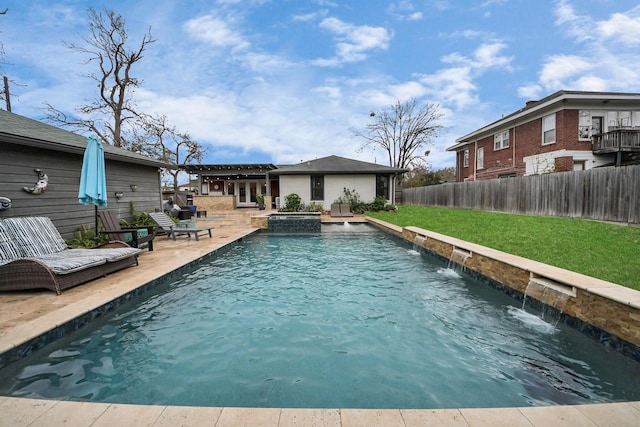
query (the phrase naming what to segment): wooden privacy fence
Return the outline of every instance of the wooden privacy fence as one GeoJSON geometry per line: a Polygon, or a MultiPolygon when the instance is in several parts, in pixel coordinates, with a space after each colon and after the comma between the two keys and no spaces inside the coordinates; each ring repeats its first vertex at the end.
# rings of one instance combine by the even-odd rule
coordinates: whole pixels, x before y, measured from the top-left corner
{"type": "Polygon", "coordinates": [[[554,173],[513,178],[494,179],[483,181],[452,183],[423,187],[402,189],[402,204],[413,205],[447,207],[539,215],[570,217],[628,223],[640,223],[640,165],[620,167],[610,167],[581,171],[554,173]]]}

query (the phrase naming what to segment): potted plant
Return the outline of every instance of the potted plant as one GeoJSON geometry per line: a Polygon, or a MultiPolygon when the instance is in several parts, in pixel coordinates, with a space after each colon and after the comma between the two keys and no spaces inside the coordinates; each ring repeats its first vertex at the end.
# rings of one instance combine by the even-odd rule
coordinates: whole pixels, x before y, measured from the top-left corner
{"type": "Polygon", "coordinates": [[[256,199],[259,209],[261,210],[265,210],[264,195],[260,194],[258,194],[256,195],[256,199]]]}

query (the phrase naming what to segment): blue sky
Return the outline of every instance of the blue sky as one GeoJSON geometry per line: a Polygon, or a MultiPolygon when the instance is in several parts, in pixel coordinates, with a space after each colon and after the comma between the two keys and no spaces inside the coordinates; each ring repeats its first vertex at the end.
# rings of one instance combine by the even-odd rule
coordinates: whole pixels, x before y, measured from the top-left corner
{"type": "MultiPolygon", "coordinates": [[[[384,164],[384,152],[359,149],[363,141],[353,135],[352,129],[365,129],[371,111],[386,109],[398,99],[437,103],[445,115],[441,122],[446,128],[430,149],[429,163],[435,169],[454,165],[454,154],[445,151],[457,138],[518,109],[528,100],[539,99],[560,89],[573,90],[640,92],[640,2],[623,0],[413,0],[409,1],[249,0],[188,1],[170,0],[104,1],[104,5],[124,16],[133,47],[149,27],[156,40],[133,73],[144,82],[134,95],[137,105],[144,112],[166,114],[170,122],[208,148],[205,163],[261,163],[292,164],[332,154],[384,164]]],[[[68,113],[98,94],[92,80],[80,76],[93,70],[81,64],[83,57],[64,46],[63,41],[79,43],[88,33],[87,7],[102,8],[102,1],[0,0],[0,10],[9,9],[6,15],[0,15],[0,37],[6,54],[0,71],[11,79],[12,112],[41,120],[45,101],[68,113]]]]}

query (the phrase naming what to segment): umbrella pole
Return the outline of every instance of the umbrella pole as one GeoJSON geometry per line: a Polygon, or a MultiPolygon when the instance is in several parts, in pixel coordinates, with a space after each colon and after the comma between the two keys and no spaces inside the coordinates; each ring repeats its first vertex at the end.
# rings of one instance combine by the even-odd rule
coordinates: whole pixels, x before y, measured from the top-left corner
{"type": "Polygon", "coordinates": [[[98,207],[97,205],[93,205],[95,206],[95,246],[97,247],[99,243],[98,230],[98,207]]]}

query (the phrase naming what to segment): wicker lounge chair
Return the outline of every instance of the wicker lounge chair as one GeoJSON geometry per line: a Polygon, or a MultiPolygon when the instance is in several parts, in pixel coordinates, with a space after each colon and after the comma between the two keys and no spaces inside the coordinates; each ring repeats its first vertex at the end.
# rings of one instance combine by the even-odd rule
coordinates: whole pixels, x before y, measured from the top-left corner
{"type": "Polygon", "coordinates": [[[13,290],[50,289],[60,295],[63,290],[111,273],[132,265],[138,265],[137,257],[142,250],[130,247],[123,242],[113,242],[95,249],[69,249],[50,219],[46,217],[15,217],[0,220],[0,291],[13,290]]]}
{"type": "Polygon", "coordinates": [[[187,234],[189,239],[193,233],[194,237],[198,242],[200,233],[208,233],[209,237],[212,238],[212,231],[213,227],[182,227],[177,224],[166,214],[162,212],[157,212],[153,213],[149,213],[150,216],[160,229],[166,233],[170,239],[176,240],[176,235],[187,234]]]}
{"type": "Polygon", "coordinates": [[[122,228],[116,214],[112,211],[104,210],[99,212],[100,219],[103,225],[104,229],[101,233],[109,235],[109,241],[123,241],[132,247],[139,248],[143,248],[146,243],[149,251],[153,251],[153,240],[155,236],[155,226],[138,226],[122,228]]]}

